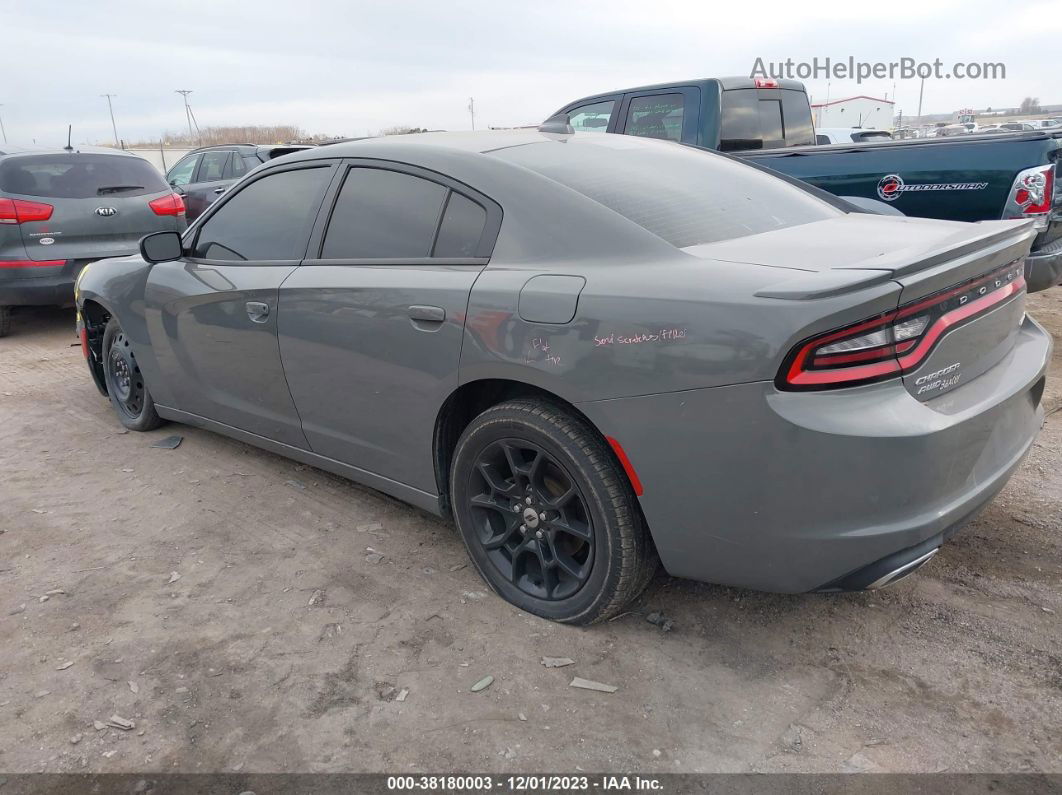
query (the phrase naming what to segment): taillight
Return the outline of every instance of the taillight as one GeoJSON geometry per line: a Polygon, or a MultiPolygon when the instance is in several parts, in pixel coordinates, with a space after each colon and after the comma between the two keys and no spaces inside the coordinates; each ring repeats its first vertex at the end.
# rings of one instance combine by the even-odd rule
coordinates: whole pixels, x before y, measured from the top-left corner
{"type": "Polygon", "coordinates": [[[16,199],[0,198],[0,224],[18,224],[27,222],[46,221],[50,218],[53,212],[53,206],[48,204],[16,199]]]}
{"type": "Polygon", "coordinates": [[[175,193],[150,201],[149,206],[156,215],[163,216],[183,216],[186,210],[184,202],[181,196],[175,193]]]}
{"type": "Polygon", "coordinates": [[[51,267],[60,267],[66,265],[67,260],[0,260],[0,268],[28,268],[51,267]]]}
{"type": "Polygon", "coordinates": [[[918,368],[946,332],[982,314],[1025,288],[1023,260],[1017,260],[1000,269],[869,319],[816,336],[801,343],[788,355],[776,381],[778,388],[789,390],[825,389],[870,383],[896,377],[918,368]]]}
{"type": "Polygon", "coordinates": [[[755,88],[778,88],[779,84],[777,80],[765,78],[755,78],[754,82],[755,88]]]}
{"type": "Polygon", "coordinates": [[[1046,226],[1052,207],[1054,195],[1054,167],[1049,165],[1024,170],[1018,174],[1015,180],[1003,215],[1004,219],[1036,219],[1038,227],[1046,226]]]}

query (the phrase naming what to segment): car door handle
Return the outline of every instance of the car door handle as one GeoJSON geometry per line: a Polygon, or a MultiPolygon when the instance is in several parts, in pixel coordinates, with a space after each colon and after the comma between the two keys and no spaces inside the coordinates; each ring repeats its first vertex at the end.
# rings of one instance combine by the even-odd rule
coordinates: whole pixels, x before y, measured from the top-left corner
{"type": "Polygon", "coordinates": [[[265,303],[259,302],[247,302],[246,307],[247,315],[252,322],[259,323],[263,323],[267,322],[270,312],[269,306],[265,303]]]}
{"type": "Polygon", "coordinates": [[[221,187],[214,189],[213,193],[217,194],[221,194],[225,192],[226,191],[226,187],[221,187]]]}
{"type": "Polygon", "coordinates": [[[446,315],[445,310],[441,307],[426,305],[415,305],[409,307],[409,316],[412,320],[425,322],[438,323],[442,323],[445,319],[446,315]]]}

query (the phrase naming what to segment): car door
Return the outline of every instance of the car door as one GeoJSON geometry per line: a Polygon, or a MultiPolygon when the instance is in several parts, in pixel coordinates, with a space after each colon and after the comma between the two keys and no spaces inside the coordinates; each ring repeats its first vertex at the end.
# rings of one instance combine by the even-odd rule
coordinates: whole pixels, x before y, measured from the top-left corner
{"type": "Polygon", "coordinates": [[[152,346],[175,405],[170,407],[303,449],[307,446],[282,368],[277,336],[278,289],[303,258],[313,225],[337,162],[315,160],[268,171],[237,188],[185,241],[186,255],[179,260],[156,264],[150,270],[145,291],[145,309],[152,346]]]}
{"type": "Polygon", "coordinates": [[[228,183],[225,179],[225,172],[234,153],[230,150],[210,150],[203,152],[193,179],[182,189],[186,208],[186,216],[190,222],[198,217],[218,198],[224,193],[228,183]]]}
{"type": "Polygon", "coordinates": [[[322,212],[307,258],[281,288],[279,326],[282,361],[307,440],[314,452],[425,492],[436,493],[431,443],[440,404],[458,384],[460,349],[469,294],[494,245],[502,214],[495,202],[436,173],[398,164],[354,160],[344,163],[342,179],[335,182],[331,213],[322,212]]]}

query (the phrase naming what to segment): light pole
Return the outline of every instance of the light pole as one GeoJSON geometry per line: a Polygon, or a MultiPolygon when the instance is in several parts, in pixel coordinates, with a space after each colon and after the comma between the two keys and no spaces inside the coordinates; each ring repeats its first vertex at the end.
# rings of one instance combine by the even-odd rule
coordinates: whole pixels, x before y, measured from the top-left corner
{"type": "MultiPolygon", "coordinates": [[[[7,143],[6,131],[3,126],[2,117],[0,117],[0,134],[2,134],[3,139],[4,143],[7,143]]],[[[1,103],[0,107],[4,107],[1,103]]]]}
{"type": "Polygon", "coordinates": [[[188,101],[188,96],[193,90],[175,90],[175,93],[181,94],[183,96],[184,106],[190,139],[194,139],[194,135],[192,125],[192,119],[188,101]]]}
{"type": "Polygon", "coordinates": [[[918,107],[918,122],[921,126],[922,122],[922,109],[924,89],[925,78],[922,78],[920,86],[919,100],[918,107]]]}
{"type": "Polygon", "coordinates": [[[117,132],[112,103],[112,98],[118,96],[113,94],[106,93],[99,96],[106,98],[110,115],[116,148],[120,146],[119,138],[117,132]]]}
{"type": "Polygon", "coordinates": [[[475,129],[475,121],[474,102],[474,98],[470,97],[468,107],[469,112],[470,112],[472,128],[473,132],[475,129]]]}

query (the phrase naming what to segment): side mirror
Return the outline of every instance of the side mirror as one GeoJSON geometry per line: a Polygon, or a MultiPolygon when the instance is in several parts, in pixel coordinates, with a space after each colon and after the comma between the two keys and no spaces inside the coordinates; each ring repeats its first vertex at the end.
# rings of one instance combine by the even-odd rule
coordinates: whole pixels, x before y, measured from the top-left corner
{"type": "Polygon", "coordinates": [[[140,240],[139,248],[142,258],[149,263],[158,263],[176,260],[181,258],[183,254],[181,238],[177,232],[169,231],[162,231],[147,235],[140,240]]]}

